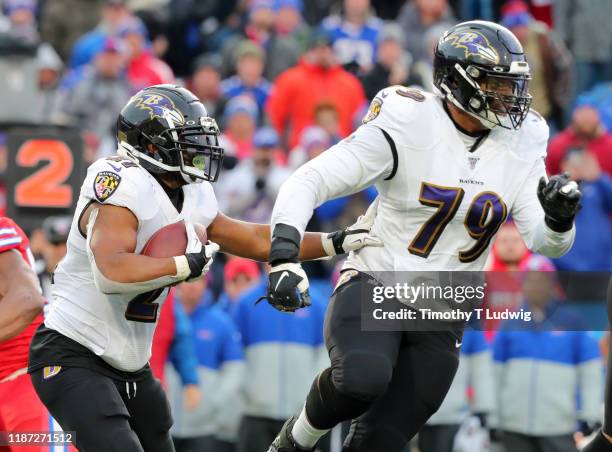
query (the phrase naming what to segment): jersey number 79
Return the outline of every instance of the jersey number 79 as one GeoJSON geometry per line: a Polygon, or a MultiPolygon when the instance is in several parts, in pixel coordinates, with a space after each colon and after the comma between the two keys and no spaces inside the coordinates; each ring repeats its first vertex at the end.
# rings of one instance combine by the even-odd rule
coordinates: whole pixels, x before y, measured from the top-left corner
{"type": "MultiPolygon", "coordinates": [[[[433,215],[422,226],[408,247],[410,253],[427,259],[445,228],[455,215],[463,199],[465,191],[461,188],[439,186],[434,184],[423,182],[420,191],[419,202],[424,205],[437,208],[433,215]]],[[[488,246],[492,238],[507,218],[507,206],[496,193],[489,191],[483,191],[474,197],[466,214],[464,225],[468,233],[476,242],[470,249],[459,252],[459,260],[464,263],[472,262],[480,256],[488,246]]]]}

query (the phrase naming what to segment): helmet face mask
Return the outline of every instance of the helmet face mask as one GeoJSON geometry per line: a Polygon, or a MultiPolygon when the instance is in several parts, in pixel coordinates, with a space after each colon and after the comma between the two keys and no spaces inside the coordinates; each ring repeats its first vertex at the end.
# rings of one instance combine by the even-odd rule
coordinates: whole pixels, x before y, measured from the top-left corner
{"type": "Polygon", "coordinates": [[[139,161],[140,165],[154,175],[173,173],[179,175],[185,183],[195,183],[205,181],[216,182],[220,172],[224,151],[218,140],[220,132],[215,120],[209,116],[200,101],[186,89],[167,85],[159,85],[145,89],[134,96],[122,111],[118,121],[119,152],[139,161]]]}
{"type": "MultiPolygon", "coordinates": [[[[184,181],[188,183],[196,183],[204,181],[215,182],[218,178],[222,163],[224,151],[219,145],[218,140],[219,131],[215,119],[208,117],[201,117],[198,125],[188,123],[196,121],[187,121],[186,125],[168,129],[156,138],[151,136],[149,140],[156,148],[155,154],[163,154],[170,163],[163,168],[167,171],[180,172],[184,181]]],[[[149,137],[143,134],[145,140],[149,137]]]]}
{"type": "Polygon", "coordinates": [[[482,21],[473,21],[457,25],[445,33],[435,50],[434,67],[434,84],[444,97],[466,113],[480,121],[482,125],[488,128],[501,127],[508,129],[519,129],[528,112],[531,102],[531,96],[528,91],[529,81],[531,77],[529,67],[519,42],[510,31],[496,24],[482,21]]]}

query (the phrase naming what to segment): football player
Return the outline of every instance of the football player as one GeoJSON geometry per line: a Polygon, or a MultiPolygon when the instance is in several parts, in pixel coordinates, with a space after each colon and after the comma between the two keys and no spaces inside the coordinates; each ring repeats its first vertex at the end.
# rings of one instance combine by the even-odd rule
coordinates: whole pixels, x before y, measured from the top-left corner
{"type": "Polygon", "coordinates": [[[343,420],[353,420],[343,451],[399,452],[439,407],[454,377],[464,323],[421,331],[364,331],[361,327],[361,300],[368,286],[379,284],[368,272],[381,271],[482,271],[492,238],[510,213],[530,250],[555,258],[570,250],[575,234],[573,223],[581,197],[576,185],[563,174],[546,179],[544,159],[549,131],[544,119],[530,108],[531,98],[527,88],[531,73],[520,43],[508,29],[490,22],[474,21],[455,25],[442,36],[435,49],[434,78],[437,93],[431,94],[395,85],[382,90],[374,98],[361,126],[349,137],[300,168],[285,183],[278,196],[272,217],[274,239],[269,259],[271,266],[267,299],[277,309],[294,310],[304,306],[306,276],[297,260],[304,230],[314,208],[329,199],[347,195],[375,184],[379,193],[377,214],[371,232],[384,241],[384,247],[369,247],[350,253],[330,303],[325,323],[325,339],[332,365],[316,378],[300,416],[288,420],[268,451],[273,452],[311,451],[321,436],[343,420]]]}
{"type": "MultiPolygon", "coordinates": [[[[270,226],[235,221],[219,212],[211,184],[218,178],[224,150],[218,144],[219,129],[200,101],[186,89],[169,85],[157,85],[138,92],[122,110],[118,119],[118,155],[96,161],[89,168],[81,189],[67,243],[67,254],[55,271],[49,312],[32,341],[28,371],[38,395],[65,431],[76,431],[76,446],[83,451],[172,451],[173,447],[169,433],[171,418],[166,397],[159,382],[152,376],[148,361],[159,308],[172,284],[200,277],[209,270],[215,252],[219,250],[247,258],[265,260],[270,251],[270,226]],[[186,221],[188,240],[186,254],[167,258],[154,258],[139,254],[147,241],[158,229],[180,220],[186,221]],[[199,223],[207,227],[208,243],[200,243],[192,223],[199,223]]],[[[369,222],[366,216],[353,227],[330,235],[307,233],[301,248],[301,259],[311,259],[346,252],[377,241],[369,236],[369,222]]]]}
{"type": "MultiPolygon", "coordinates": [[[[32,268],[34,260],[30,251],[28,238],[14,221],[6,217],[0,217],[0,436],[7,432],[42,431],[49,431],[53,424],[47,411],[38,398],[27,374],[27,365],[29,344],[36,329],[42,321],[42,313],[44,301],[38,279],[32,268]]],[[[38,452],[49,450],[49,446],[16,445],[8,450],[18,450],[26,452],[38,452]]],[[[0,450],[4,451],[8,449],[0,445],[0,450]]]]}

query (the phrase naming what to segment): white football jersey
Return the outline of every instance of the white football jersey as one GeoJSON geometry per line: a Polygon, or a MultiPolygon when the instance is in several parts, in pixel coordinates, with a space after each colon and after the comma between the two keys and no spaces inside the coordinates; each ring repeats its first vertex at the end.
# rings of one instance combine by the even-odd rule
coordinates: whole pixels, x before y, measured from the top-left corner
{"type": "Polygon", "coordinates": [[[373,101],[362,125],[349,137],[300,168],[284,185],[275,204],[272,223],[286,223],[303,232],[313,209],[329,199],[357,192],[371,185],[376,185],[380,200],[372,233],[382,239],[384,247],[366,247],[350,254],[344,267],[363,271],[462,270],[483,270],[493,236],[511,213],[529,248],[547,255],[559,255],[567,251],[573,242],[574,230],[561,234],[554,233],[544,224],[544,213],[537,198],[537,183],[545,173],[544,161],[548,136],[548,128],[544,119],[532,110],[518,131],[498,127],[493,129],[471,153],[466,144],[472,141],[459,131],[445,110],[442,98],[436,95],[394,85],[379,92],[373,101]]]}
{"type": "Polygon", "coordinates": [[[90,166],[82,186],[67,243],[67,254],[55,270],[51,304],[44,324],[83,345],[117,369],[132,372],[140,369],[148,362],[158,314],[169,290],[164,288],[155,299],[143,300],[135,299],[140,294],[103,294],[97,289],[88,257],[86,239],[79,230],[79,220],[82,213],[92,202],[115,205],[127,208],[135,215],[139,222],[135,253],[139,253],[152,235],[164,226],[182,220],[200,223],[207,227],[217,215],[217,202],[210,183],[189,184],[183,187],[184,197],[182,212],[178,212],[158,182],[144,169],[134,162],[118,157],[97,160],[90,166]]]}

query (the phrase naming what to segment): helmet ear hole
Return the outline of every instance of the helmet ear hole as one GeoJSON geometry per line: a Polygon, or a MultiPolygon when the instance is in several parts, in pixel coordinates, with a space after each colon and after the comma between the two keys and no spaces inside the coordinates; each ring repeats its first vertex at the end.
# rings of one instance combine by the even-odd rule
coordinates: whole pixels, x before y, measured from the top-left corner
{"type": "Polygon", "coordinates": [[[454,68],[453,70],[448,72],[451,72],[446,75],[447,84],[451,89],[455,89],[458,87],[458,83],[457,78],[455,72],[454,68]]]}

